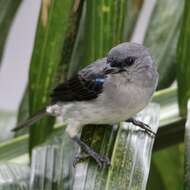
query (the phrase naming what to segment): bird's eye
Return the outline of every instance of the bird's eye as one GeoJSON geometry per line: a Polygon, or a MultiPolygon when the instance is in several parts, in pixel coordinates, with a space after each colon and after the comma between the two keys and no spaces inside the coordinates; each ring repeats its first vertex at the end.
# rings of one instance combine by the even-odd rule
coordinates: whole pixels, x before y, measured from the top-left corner
{"type": "Polygon", "coordinates": [[[134,57],[127,57],[124,62],[125,66],[130,66],[134,64],[132,63],[134,63],[136,58],[134,57]]]}

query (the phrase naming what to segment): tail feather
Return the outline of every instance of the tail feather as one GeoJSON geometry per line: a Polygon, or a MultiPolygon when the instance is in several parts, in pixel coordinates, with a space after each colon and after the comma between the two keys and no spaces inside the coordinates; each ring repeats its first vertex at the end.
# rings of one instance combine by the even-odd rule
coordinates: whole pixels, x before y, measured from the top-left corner
{"type": "Polygon", "coordinates": [[[29,127],[41,119],[45,116],[49,114],[46,112],[46,108],[44,108],[42,109],[32,116],[30,117],[32,118],[30,118],[24,122],[18,125],[14,128],[13,127],[12,131],[14,131],[14,132],[26,127],[29,127]]]}

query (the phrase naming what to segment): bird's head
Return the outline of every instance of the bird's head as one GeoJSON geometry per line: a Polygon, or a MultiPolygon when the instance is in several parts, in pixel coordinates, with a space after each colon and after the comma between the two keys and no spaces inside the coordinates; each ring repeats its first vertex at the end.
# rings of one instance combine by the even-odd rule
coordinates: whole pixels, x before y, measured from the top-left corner
{"type": "Polygon", "coordinates": [[[125,43],[120,44],[110,50],[107,56],[107,62],[105,70],[106,73],[113,76],[116,74],[119,74],[126,78],[128,82],[140,83],[144,83],[144,85],[152,85],[148,83],[156,82],[154,83],[156,83],[158,79],[158,74],[156,70],[156,66],[154,61],[151,56],[149,50],[142,45],[135,43],[129,43],[125,42],[125,43]]]}

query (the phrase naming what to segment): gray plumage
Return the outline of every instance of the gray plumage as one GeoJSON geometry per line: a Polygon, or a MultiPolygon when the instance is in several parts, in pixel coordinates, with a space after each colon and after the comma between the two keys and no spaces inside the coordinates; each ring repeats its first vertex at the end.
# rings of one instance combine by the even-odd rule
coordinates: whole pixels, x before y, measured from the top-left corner
{"type": "Polygon", "coordinates": [[[144,108],[148,103],[157,86],[158,80],[158,75],[155,63],[148,49],[139,44],[133,43],[122,43],[111,49],[108,53],[106,57],[98,60],[81,70],[71,79],[57,86],[53,91],[51,97],[52,97],[52,101],[50,105],[46,107],[44,114],[40,112],[40,117],[36,116],[32,119],[22,125],[17,126],[14,130],[21,128],[25,125],[30,125],[37,121],[42,116],[47,114],[58,117],[67,125],[66,131],[70,137],[74,139],[81,147],[97,161],[100,166],[102,162],[107,162],[107,160],[93,151],[77,138],[77,132],[83,126],[87,124],[112,124],[127,120],[144,108]]]}
{"type": "Polygon", "coordinates": [[[93,74],[104,73],[106,69],[113,69],[113,72],[117,72],[121,67],[112,67],[109,65],[113,62],[117,63],[116,64],[124,62],[126,58],[131,57],[135,58],[133,65],[128,66],[124,66],[126,72],[111,73],[107,74],[103,86],[103,90],[101,94],[99,94],[97,98],[87,101],[58,102],[54,105],[48,107],[47,112],[53,115],[61,117],[63,122],[67,124],[67,128],[66,130],[71,137],[77,135],[77,129],[87,124],[111,124],[126,120],[141,110],[147,105],[150,100],[152,95],[156,88],[158,79],[158,74],[156,70],[156,66],[147,48],[146,48],[141,45],[133,43],[123,43],[111,49],[106,58],[98,60],[80,71],[79,70],[79,75],[85,76],[87,78],[93,74]]]}

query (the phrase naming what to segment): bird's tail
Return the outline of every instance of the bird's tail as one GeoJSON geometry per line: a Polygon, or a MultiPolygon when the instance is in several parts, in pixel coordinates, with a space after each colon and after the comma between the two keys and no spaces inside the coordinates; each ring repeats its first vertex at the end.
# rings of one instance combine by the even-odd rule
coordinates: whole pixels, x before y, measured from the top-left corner
{"type": "Polygon", "coordinates": [[[14,132],[26,127],[28,127],[35,123],[39,120],[43,118],[45,116],[49,114],[46,112],[46,107],[42,109],[29,118],[29,119],[22,123],[17,125],[16,127],[11,130],[14,131],[14,132]]]}

